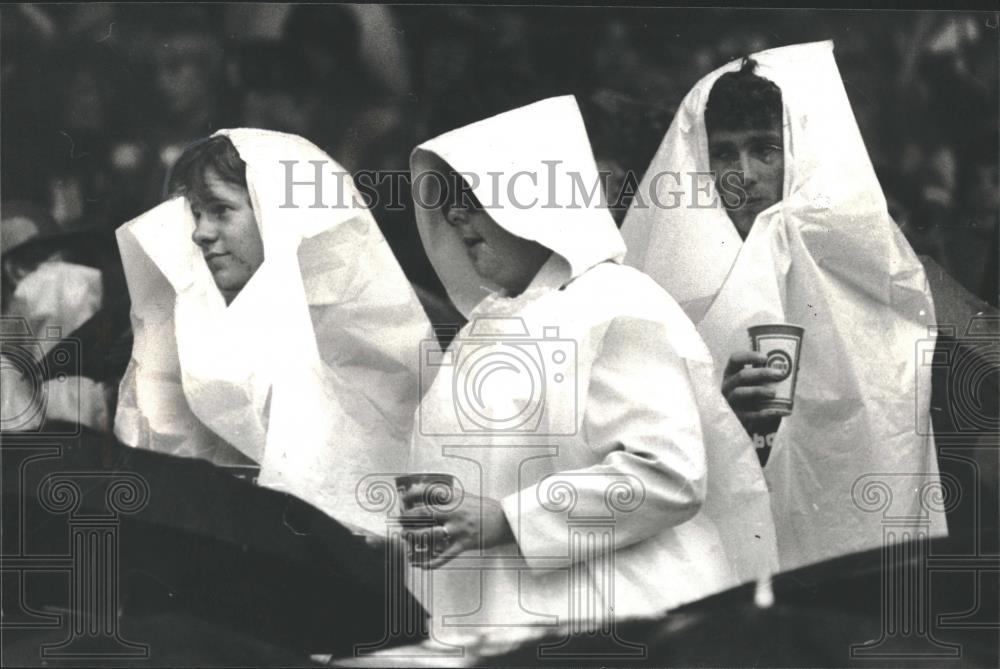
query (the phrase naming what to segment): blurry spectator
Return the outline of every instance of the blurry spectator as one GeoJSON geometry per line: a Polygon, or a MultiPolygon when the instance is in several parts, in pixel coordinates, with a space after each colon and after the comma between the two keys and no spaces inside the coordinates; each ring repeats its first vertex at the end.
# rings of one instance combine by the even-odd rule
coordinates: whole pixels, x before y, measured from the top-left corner
{"type": "Polygon", "coordinates": [[[671,116],[662,108],[645,104],[635,99],[608,89],[601,89],[588,98],[580,99],[581,110],[586,122],[594,153],[600,171],[609,175],[604,178],[608,206],[617,225],[621,225],[628,207],[631,203],[643,171],[649,163],[662,135],[666,132],[671,116]]]}
{"type": "Polygon", "coordinates": [[[40,55],[51,43],[56,35],[57,26],[44,9],[25,3],[3,7],[0,11],[0,49],[2,53],[0,60],[0,72],[5,88],[20,74],[37,62],[40,55]]]}
{"type": "Polygon", "coordinates": [[[160,200],[169,168],[189,143],[225,125],[231,125],[238,103],[226,80],[223,41],[218,33],[218,11],[195,5],[165,7],[151,17],[145,5],[145,14],[129,5],[122,5],[122,42],[130,59],[126,67],[135,75],[136,83],[129,97],[118,101],[116,108],[130,110],[133,118],[125,119],[124,128],[112,147],[111,160],[116,179],[110,191],[123,201],[117,209],[114,225],[120,225],[160,200]]]}
{"type": "Polygon", "coordinates": [[[283,31],[283,39],[295,62],[301,64],[303,77],[308,84],[304,90],[303,104],[311,110],[310,129],[306,135],[334,157],[348,170],[398,168],[405,167],[409,144],[402,127],[402,116],[384,87],[383,82],[363,60],[362,52],[371,45],[363,45],[361,26],[356,12],[346,5],[301,5],[293,8],[286,20],[283,31]]]}
{"type": "Polygon", "coordinates": [[[367,72],[374,78],[383,97],[394,98],[405,96],[410,86],[410,76],[409,65],[401,38],[401,31],[391,6],[377,4],[352,4],[348,6],[355,14],[361,36],[360,55],[367,72]]]}
{"type": "MultiPolygon", "coordinates": [[[[264,65],[266,58],[249,56],[244,62],[259,62],[257,82],[265,80],[264,71],[284,70],[288,77],[303,83],[301,90],[291,83],[270,87],[275,110],[295,95],[300,113],[293,116],[297,122],[303,115],[306,128],[299,133],[317,144],[350,172],[407,170],[410,149],[418,142],[416,110],[400,98],[409,82],[409,61],[403,58],[403,46],[387,8],[359,7],[342,5],[293,7],[283,26],[283,45],[273,57],[285,65],[264,65]],[[383,53],[375,59],[376,50],[383,53]]],[[[371,204],[372,213],[397,259],[435,322],[453,322],[457,314],[443,297],[444,292],[424,253],[412,220],[411,199],[405,183],[392,177],[379,180],[372,175],[364,186],[377,192],[377,198],[371,204]]],[[[244,99],[244,114],[258,114],[266,104],[264,96],[244,99]]],[[[261,85],[250,83],[251,89],[260,90],[261,85]]]]}
{"type": "Polygon", "coordinates": [[[154,52],[154,82],[160,116],[154,117],[152,127],[148,128],[158,145],[160,158],[164,165],[170,165],[188,143],[217,129],[221,120],[231,114],[232,97],[226,89],[223,46],[220,38],[211,29],[206,17],[193,13],[183,15],[161,29],[160,40],[154,52]]]}
{"type": "Polygon", "coordinates": [[[415,52],[416,92],[420,102],[421,138],[443,132],[539,99],[542,95],[542,74],[537,66],[535,43],[525,33],[529,24],[516,15],[517,9],[486,7],[472,9],[436,7],[408,14],[407,34],[419,41],[409,43],[415,52]],[[422,35],[434,36],[426,40],[422,35]]]}
{"type": "Polygon", "coordinates": [[[997,148],[1000,143],[995,125],[992,129],[984,131],[964,155],[958,170],[959,186],[957,204],[948,234],[948,243],[945,254],[946,266],[954,277],[973,293],[996,306],[998,297],[996,273],[998,249],[997,238],[1000,210],[1000,172],[997,161],[997,148]]]}
{"type": "MultiPolygon", "coordinates": [[[[573,93],[583,102],[598,161],[622,183],[631,169],[642,170],[656,144],[643,138],[660,134],[683,95],[700,76],[739,54],[790,43],[834,38],[846,90],[895,217],[917,251],[930,254],[970,290],[987,300],[996,301],[996,222],[997,142],[986,137],[998,116],[996,15],[967,12],[924,13],[714,9],[324,5],[263,5],[99,3],[65,4],[9,4],[0,9],[2,191],[5,199],[31,199],[65,225],[117,226],[159,201],[168,167],[188,142],[239,122],[308,136],[350,169],[407,169],[409,150],[426,137],[554,94],[573,93]],[[238,64],[227,82],[225,63],[238,64]]],[[[412,233],[409,210],[388,211],[376,205],[373,212],[410,278],[435,292],[437,280],[412,233]]],[[[406,192],[396,194],[396,201],[410,202],[406,192]]]]}
{"type": "Polygon", "coordinates": [[[122,131],[128,124],[128,107],[119,102],[132,96],[131,83],[123,71],[123,63],[114,51],[98,46],[88,48],[72,48],[57,54],[49,70],[52,101],[48,109],[53,115],[46,134],[47,144],[35,148],[49,150],[47,188],[52,214],[60,224],[69,225],[84,221],[112,228],[120,222],[120,218],[134,214],[138,202],[127,202],[134,193],[127,185],[128,166],[127,149],[121,147],[122,131]]]}
{"type": "Polygon", "coordinates": [[[925,229],[939,228],[940,247],[934,258],[967,289],[995,303],[997,290],[986,269],[998,250],[988,242],[996,224],[998,205],[989,192],[995,192],[998,147],[996,135],[997,103],[997,66],[995,28],[991,36],[984,28],[983,15],[957,13],[919,14],[900,42],[901,60],[897,70],[897,94],[887,102],[885,112],[895,117],[901,137],[900,166],[905,176],[914,181],[920,194],[913,217],[925,229]],[[989,182],[992,170],[992,184],[978,189],[976,182],[989,182]]]}
{"type": "Polygon", "coordinates": [[[108,242],[92,230],[63,231],[43,209],[29,203],[5,202],[0,227],[4,252],[2,262],[3,300],[0,309],[3,316],[20,320],[25,326],[20,332],[6,333],[20,335],[21,344],[11,348],[10,341],[5,341],[3,373],[3,407],[9,423],[5,429],[34,431],[42,427],[44,421],[58,420],[76,422],[96,430],[110,430],[110,395],[108,386],[83,369],[93,341],[79,341],[75,333],[100,310],[103,298],[102,249],[108,242]],[[77,346],[67,346],[63,343],[70,337],[77,346]],[[13,416],[25,417],[23,421],[9,419],[13,416]],[[53,356],[52,352],[61,346],[61,353],[53,356]]]}
{"type": "Polygon", "coordinates": [[[307,96],[306,91],[309,82],[304,65],[289,48],[279,42],[258,40],[241,43],[234,66],[234,86],[239,92],[240,101],[239,120],[241,126],[274,130],[307,136],[310,124],[318,112],[309,105],[316,100],[307,96]]]}

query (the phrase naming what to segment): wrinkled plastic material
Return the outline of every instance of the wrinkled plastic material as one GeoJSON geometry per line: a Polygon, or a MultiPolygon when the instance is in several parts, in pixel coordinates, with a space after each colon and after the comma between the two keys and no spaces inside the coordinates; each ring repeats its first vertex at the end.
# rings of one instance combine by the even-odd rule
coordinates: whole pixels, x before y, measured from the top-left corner
{"type": "Polygon", "coordinates": [[[296,495],[343,522],[371,532],[384,533],[384,518],[368,513],[356,500],[356,486],[368,474],[397,471],[402,467],[419,392],[417,384],[418,343],[430,333],[429,321],[382,235],[342,168],[311,143],[292,135],[252,129],[224,130],[246,164],[250,197],[263,240],[265,261],[228,307],[216,287],[203,257],[191,238],[195,223],[185,198],[173,198],[120,228],[117,233],[131,297],[135,341],[132,359],[121,386],[115,433],[128,445],[208,460],[221,465],[260,463],[259,484],[296,495]],[[310,161],[321,162],[321,208],[314,207],[316,171],[310,161]],[[293,161],[290,174],[280,161],[293,161]],[[288,186],[290,178],[305,185],[288,186]]]}
{"type": "Polygon", "coordinates": [[[704,77],[686,97],[638,189],[645,201],[634,201],[621,231],[630,250],[625,261],[649,274],[677,300],[692,319],[713,354],[719,379],[730,354],[751,349],[746,329],[751,325],[787,322],[805,327],[793,415],[783,419],[764,472],[771,492],[783,570],[923,534],[946,535],[941,489],[929,419],[930,360],[917,360],[918,341],[934,343],[935,308],[921,264],[890,217],[834,61],[832,41],[773,49],[755,55],[757,73],[781,87],[784,106],[784,199],[759,214],[745,242],[741,241],[709,179],[704,185],[715,198],[695,193],[689,174],[709,172],[704,110],[709,93],[718,76],[741,67],[737,60],[704,77]],[[679,188],[673,177],[656,177],[669,171],[683,175],[679,188]],[[674,208],[656,206],[677,199],[682,203],[674,208]],[[691,206],[713,200],[715,206],[691,206]]]}
{"type": "Polygon", "coordinates": [[[453,300],[470,320],[452,343],[422,403],[412,446],[411,471],[452,473],[466,492],[499,500],[518,543],[469,551],[427,576],[411,572],[410,585],[432,613],[434,634],[453,639],[470,630],[497,635],[523,633],[570,620],[578,623],[655,614],[767,572],[777,565],[766,487],[749,440],[716,389],[709,353],[678,305],[646,276],[619,263],[625,248],[609,213],[601,203],[571,206],[570,173],[580,174],[588,186],[596,183],[597,172],[575,98],[563,97],[542,101],[443,135],[416,148],[410,160],[414,176],[445,166],[481,177],[474,193],[493,219],[510,233],[534,240],[555,251],[526,290],[515,298],[479,279],[455,231],[437,208],[417,207],[417,221],[426,250],[453,300]],[[507,188],[514,174],[524,171],[536,174],[534,189],[526,176],[507,188]],[[562,161],[560,172],[550,179],[544,161],[562,161]],[[521,204],[538,198],[538,205],[523,209],[505,197],[512,192],[521,204]],[[583,536],[589,555],[575,551],[573,536],[583,536]],[[488,173],[500,172],[499,189],[493,189],[488,173]],[[491,379],[488,367],[508,365],[491,379]],[[432,601],[427,601],[426,579],[432,579],[432,601]]]}

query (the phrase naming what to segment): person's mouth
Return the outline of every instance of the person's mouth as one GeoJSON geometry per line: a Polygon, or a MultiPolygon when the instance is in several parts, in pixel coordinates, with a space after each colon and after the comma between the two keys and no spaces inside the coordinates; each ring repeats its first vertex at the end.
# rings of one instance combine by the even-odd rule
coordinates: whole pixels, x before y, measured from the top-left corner
{"type": "Polygon", "coordinates": [[[758,211],[762,211],[769,208],[777,202],[781,198],[776,198],[768,196],[752,196],[747,202],[747,206],[752,209],[758,211]]]}
{"type": "Polygon", "coordinates": [[[223,252],[210,252],[203,255],[207,263],[211,264],[215,261],[218,261],[219,259],[227,257],[230,254],[223,252]]]}

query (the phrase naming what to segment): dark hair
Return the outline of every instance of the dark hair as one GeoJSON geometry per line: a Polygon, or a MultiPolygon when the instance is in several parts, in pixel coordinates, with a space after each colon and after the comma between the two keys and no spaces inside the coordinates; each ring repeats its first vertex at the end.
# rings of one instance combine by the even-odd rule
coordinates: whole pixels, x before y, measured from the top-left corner
{"type": "Polygon", "coordinates": [[[780,88],[770,80],[755,74],[757,62],[750,58],[745,58],[739,71],[726,73],[718,78],[710,91],[704,114],[706,129],[710,134],[714,129],[741,130],[782,127],[782,96],[780,88]]]}
{"type": "Polygon", "coordinates": [[[359,88],[364,94],[374,78],[365,72],[362,57],[362,30],[356,14],[348,5],[327,4],[306,6],[295,4],[288,15],[282,28],[282,40],[301,62],[301,77],[328,92],[344,86],[354,87],[351,92],[356,95],[359,88]],[[311,48],[318,49],[322,55],[333,61],[333,70],[325,71],[315,59],[318,54],[310,53],[311,48]]]}
{"type": "Polygon", "coordinates": [[[223,181],[247,190],[246,165],[227,136],[214,136],[199,141],[188,146],[172,168],[167,185],[167,196],[185,195],[189,199],[202,199],[210,192],[205,179],[207,171],[211,169],[223,181]]]}

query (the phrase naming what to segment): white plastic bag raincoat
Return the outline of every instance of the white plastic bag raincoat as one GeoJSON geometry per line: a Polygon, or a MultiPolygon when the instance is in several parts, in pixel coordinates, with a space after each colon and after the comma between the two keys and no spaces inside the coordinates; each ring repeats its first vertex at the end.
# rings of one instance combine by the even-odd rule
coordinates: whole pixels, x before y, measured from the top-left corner
{"type": "Polygon", "coordinates": [[[224,130],[245,163],[249,194],[263,241],[265,261],[228,307],[215,285],[200,251],[191,238],[195,223],[185,197],[173,198],[120,228],[117,233],[131,298],[135,341],[132,359],[122,383],[115,428],[119,438],[129,445],[226,464],[260,463],[260,484],[296,495],[343,522],[378,533],[384,532],[384,517],[371,516],[358,505],[354,492],[360,479],[372,473],[397,471],[403,466],[417,400],[417,349],[430,330],[426,316],[370,213],[362,206],[349,177],[330,157],[302,138],[261,129],[224,130]],[[324,208],[316,208],[317,188],[324,208]]]}
{"type": "Polygon", "coordinates": [[[742,244],[708,176],[697,182],[690,175],[710,171],[703,111],[713,84],[723,73],[740,69],[737,60],[704,77],[685,98],[643,180],[622,229],[629,251],[626,262],[643,270],[670,292],[692,319],[713,354],[719,377],[731,353],[750,349],[747,326],[785,321],[805,327],[793,415],[783,419],[764,472],[771,490],[783,570],[882,545],[884,531],[899,537],[922,530],[934,535],[946,533],[943,512],[933,498],[941,492],[928,415],[930,364],[916,359],[917,345],[935,323],[933,303],[921,264],[890,217],[834,61],[831,41],[773,49],[755,55],[758,73],[781,88],[784,107],[784,199],[759,215],[742,244]]]}
{"type": "MultiPolygon", "coordinates": [[[[22,279],[14,290],[8,315],[24,318],[39,345],[39,362],[62,337],[68,337],[99,310],[103,297],[102,272],[96,268],[58,260],[47,260],[22,279]],[[58,328],[58,337],[50,333],[50,328],[58,328]]],[[[110,429],[108,393],[105,384],[87,377],[53,378],[46,380],[40,393],[29,378],[22,376],[15,367],[4,364],[3,369],[3,382],[0,387],[5,418],[19,416],[18,407],[27,407],[44,397],[44,411],[36,411],[30,424],[22,424],[16,417],[9,421],[21,429],[38,429],[44,420],[58,420],[74,422],[95,430],[106,431],[110,429]]]]}
{"type": "Polygon", "coordinates": [[[625,248],[609,212],[597,198],[589,205],[572,188],[574,174],[588,190],[598,183],[598,173],[575,98],[559,97],[532,104],[448,133],[418,146],[410,158],[415,184],[434,184],[420,175],[449,168],[464,174],[488,214],[507,231],[555,251],[522,295],[512,298],[477,276],[456,231],[446,221],[430,186],[415,189],[418,225],[427,253],[455,304],[471,319],[449,347],[421,404],[411,450],[410,471],[452,473],[466,492],[499,500],[518,543],[463,554],[429,574],[432,596],[411,571],[411,586],[432,613],[434,634],[443,640],[462,637],[463,630],[492,634],[557,624],[655,614],[767,572],[777,563],[766,489],[749,440],[717,390],[708,351],[677,304],[649,278],[619,263],[625,248]],[[587,560],[576,548],[591,545],[587,560]]]}

